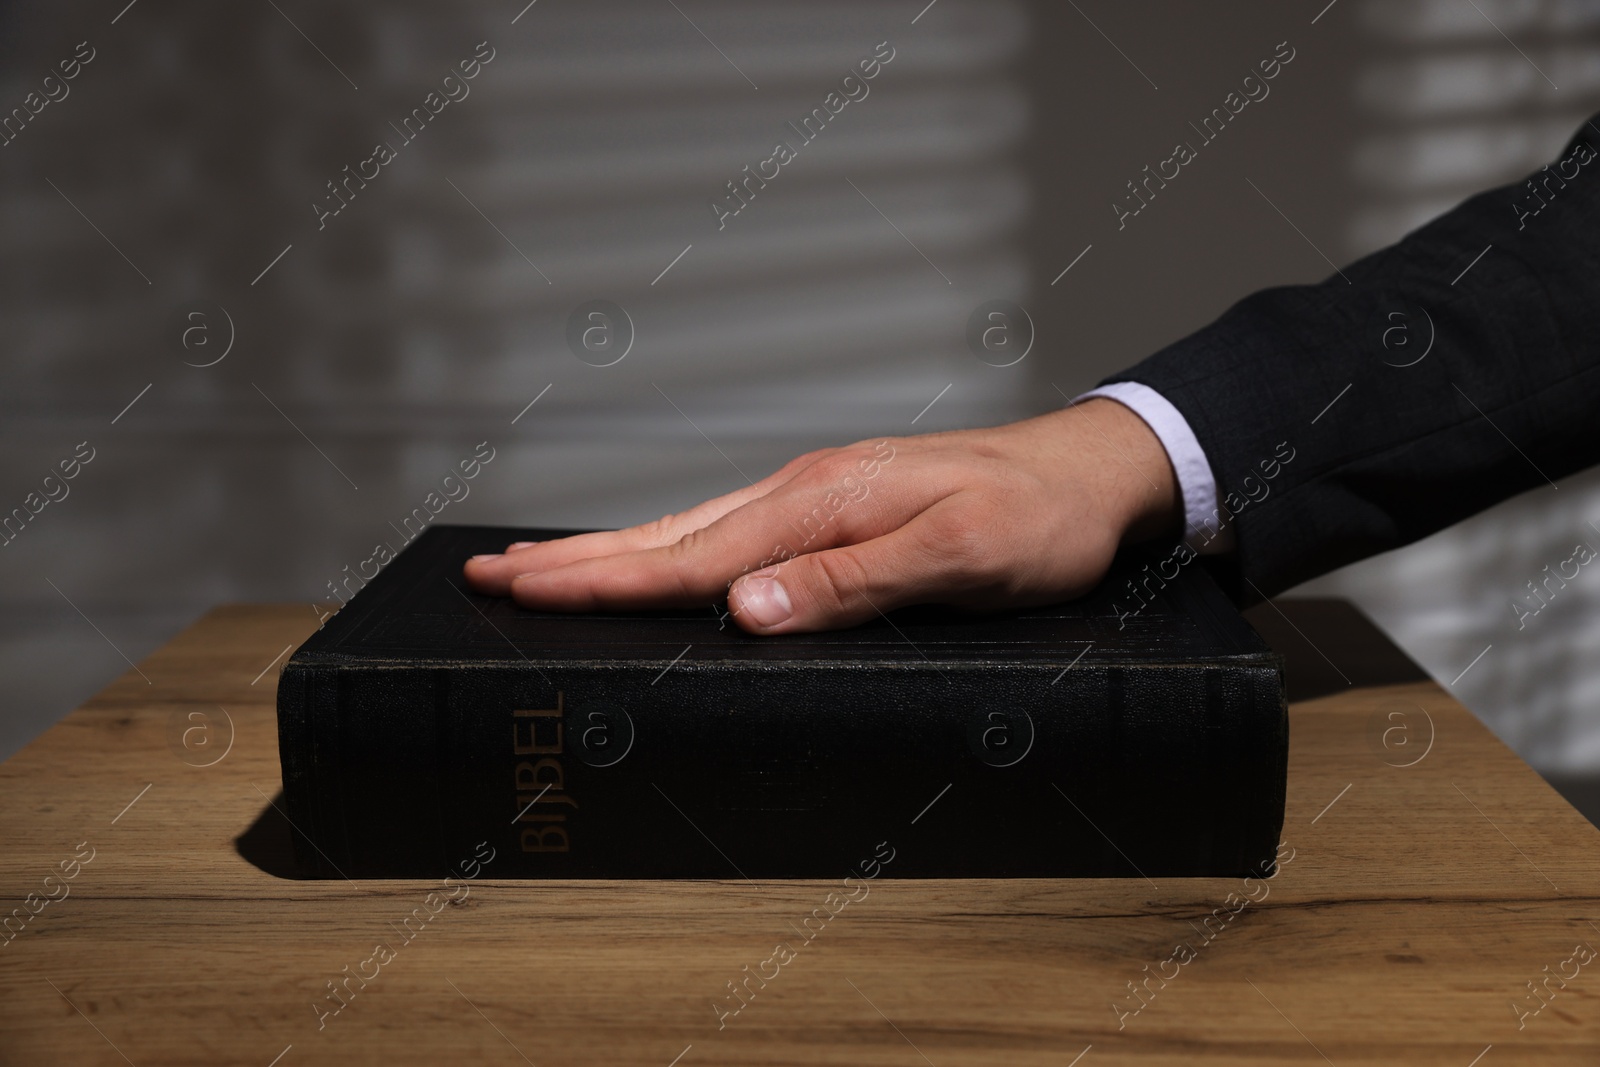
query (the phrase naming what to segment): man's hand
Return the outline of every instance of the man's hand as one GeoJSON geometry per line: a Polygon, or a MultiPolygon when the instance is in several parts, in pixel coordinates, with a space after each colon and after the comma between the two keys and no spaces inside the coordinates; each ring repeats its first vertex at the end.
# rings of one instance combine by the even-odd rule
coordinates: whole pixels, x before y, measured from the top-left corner
{"type": "Polygon", "coordinates": [[[996,428],[883,439],[807,453],[758,483],[640,527],[508,547],[504,554],[473,557],[464,568],[469,583],[480,592],[512,597],[522,606],[545,611],[601,611],[719,605],[724,597],[737,624],[755,634],[807,632],[852,626],[901,605],[943,603],[982,609],[1047,603],[1084,594],[1104,575],[1120,542],[1181,535],[1182,502],[1174,473],[1159,440],[1140,418],[1115,401],[1095,398],[1059,412],[996,428]]]}

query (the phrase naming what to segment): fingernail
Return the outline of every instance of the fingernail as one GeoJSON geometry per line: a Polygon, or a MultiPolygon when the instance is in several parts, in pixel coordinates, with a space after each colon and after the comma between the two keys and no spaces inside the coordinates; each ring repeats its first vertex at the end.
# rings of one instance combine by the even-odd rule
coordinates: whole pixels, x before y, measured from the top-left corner
{"type": "Polygon", "coordinates": [[[477,562],[481,562],[500,558],[500,554],[479,554],[471,557],[471,561],[477,562]]]}
{"type": "Polygon", "coordinates": [[[508,545],[505,551],[508,552],[528,547],[539,543],[532,541],[520,541],[508,545]]]}
{"type": "Polygon", "coordinates": [[[792,614],[792,603],[781,583],[774,578],[748,576],[736,584],[733,591],[738,602],[735,612],[746,614],[762,627],[772,627],[790,618],[792,614]]]}

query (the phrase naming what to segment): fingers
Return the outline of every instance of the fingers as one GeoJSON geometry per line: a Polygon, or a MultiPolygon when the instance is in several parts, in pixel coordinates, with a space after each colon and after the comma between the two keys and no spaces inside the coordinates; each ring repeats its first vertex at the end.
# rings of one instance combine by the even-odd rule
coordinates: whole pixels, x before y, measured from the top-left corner
{"type": "Polygon", "coordinates": [[[743,630],[763,635],[819,631],[856,625],[907,604],[957,600],[983,578],[982,569],[960,552],[952,552],[950,543],[939,535],[945,524],[931,514],[948,503],[940,503],[906,525],[875,539],[801,556],[736,580],[729,593],[729,611],[743,630]]]}
{"type": "Polygon", "coordinates": [[[834,449],[824,449],[801,455],[760,481],[698,505],[689,510],[642,525],[620,530],[581,534],[545,542],[520,542],[508,546],[505,553],[473,557],[465,563],[464,572],[470,585],[483,594],[509,596],[513,580],[519,575],[557,568],[584,559],[628,553],[669,545],[789,481],[794,475],[834,449]]]}
{"type": "Polygon", "coordinates": [[[840,455],[816,463],[774,491],[754,499],[673,543],[614,555],[581,559],[555,568],[516,576],[511,585],[512,596],[525,607],[560,611],[628,610],[720,603],[734,578],[803,553],[810,553],[876,537],[899,526],[950,491],[937,479],[901,487],[893,494],[880,494],[854,474],[861,457],[842,450],[840,455]],[[854,497],[840,493],[839,486],[855,489],[854,497]]]}

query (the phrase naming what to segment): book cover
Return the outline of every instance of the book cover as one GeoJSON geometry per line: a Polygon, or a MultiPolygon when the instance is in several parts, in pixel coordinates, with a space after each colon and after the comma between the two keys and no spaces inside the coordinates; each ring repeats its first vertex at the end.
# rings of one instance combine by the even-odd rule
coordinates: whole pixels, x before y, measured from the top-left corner
{"type": "Polygon", "coordinates": [[[847,631],[757,638],[736,628],[721,607],[609,614],[546,614],[469,591],[460,572],[467,556],[573,531],[437,526],[425,531],[292,655],[278,683],[278,722],[285,801],[300,863],[316,877],[439,877],[461,856],[493,851],[480,876],[528,878],[842,878],[870,855],[886,877],[1240,876],[1270,872],[1283,817],[1289,732],[1280,661],[1198,566],[1162,572],[1151,558],[1125,553],[1095,593],[1074,602],[987,615],[930,606],[898,610],[847,631]]]}

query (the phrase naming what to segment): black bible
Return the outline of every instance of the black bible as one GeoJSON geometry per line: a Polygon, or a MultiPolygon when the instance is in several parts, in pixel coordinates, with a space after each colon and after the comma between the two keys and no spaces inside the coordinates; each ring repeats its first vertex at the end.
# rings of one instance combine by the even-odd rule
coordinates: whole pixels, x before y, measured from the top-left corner
{"type": "Polygon", "coordinates": [[[863,854],[892,855],[878,870],[887,877],[1100,877],[1237,876],[1270,874],[1283,820],[1289,729],[1281,662],[1197,564],[1125,553],[1096,592],[1075,602],[987,615],[933,607],[896,610],[848,631],[772,637],[746,635],[714,603],[697,610],[603,614],[544,614],[469,591],[460,572],[467,556],[571,531],[435,526],[423,532],[292,655],[279,679],[277,704],[284,801],[299,864],[313,877],[441,877],[486,842],[493,850],[484,878],[844,878],[863,854]]]}

